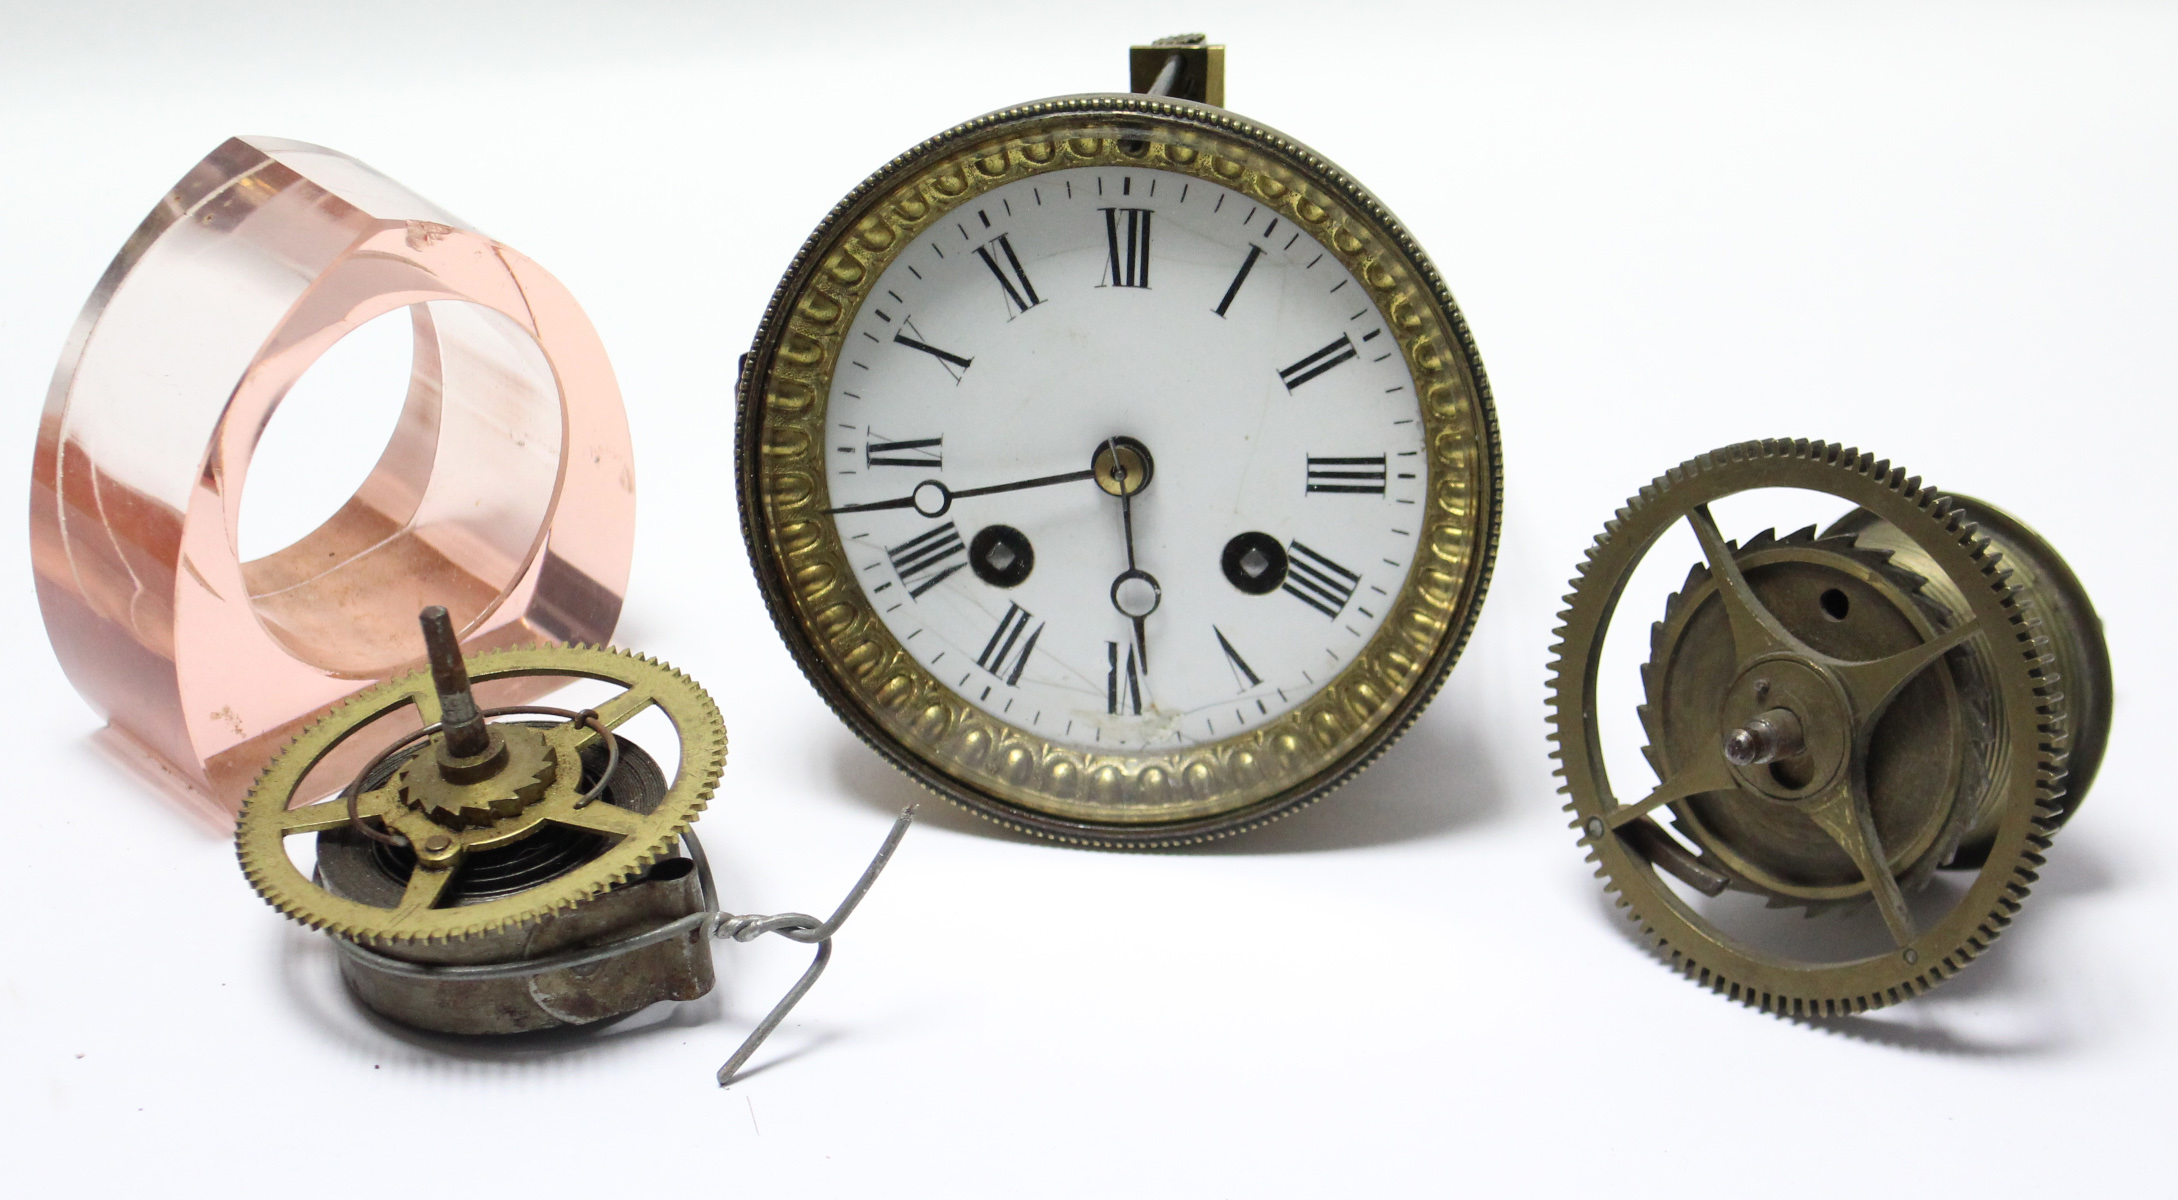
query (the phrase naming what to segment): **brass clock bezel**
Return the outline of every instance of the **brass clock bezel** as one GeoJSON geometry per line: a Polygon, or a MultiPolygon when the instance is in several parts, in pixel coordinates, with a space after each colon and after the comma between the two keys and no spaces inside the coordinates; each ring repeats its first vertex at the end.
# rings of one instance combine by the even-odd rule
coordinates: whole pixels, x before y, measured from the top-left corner
{"type": "Polygon", "coordinates": [[[1112,848],[1157,848],[1197,843],[1251,829],[1295,811],[1344,783],[1389,746],[1434,697],[1472,630],[1493,568],[1501,521],[1503,459],[1488,384],[1464,319],[1428,258],[1382,203],[1330,162],[1277,131],[1205,104],[1141,95],[1089,94],[1014,106],[959,125],[895,158],[841,201],[805,242],[769,303],[738,385],[736,483],[745,540],[769,613],[806,677],[857,735],[932,791],[1009,828],[1070,843],[1112,848]],[[1367,289],[1400,345],[1420,403],[1430,487],[1413,563],[1387,617],[1352,661],[1312,697],[1266,725],[1217,742],[1136,753],[1091,753],[997,721],[939,682],[899,646],[856,582],[828,507],[823,429],[839,349],[862,303],[893,258],[929,225],[990,189],[1044,172],[1088,166],[1126,166],[1175,172],[1236,189],[1306,227],[1367,289]]]}

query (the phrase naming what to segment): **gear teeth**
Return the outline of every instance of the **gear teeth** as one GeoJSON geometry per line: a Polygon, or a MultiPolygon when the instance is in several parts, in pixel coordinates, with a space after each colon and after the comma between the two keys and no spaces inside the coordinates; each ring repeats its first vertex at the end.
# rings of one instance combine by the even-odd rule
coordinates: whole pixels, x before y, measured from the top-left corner
{"type": "MultiPolygon", "coordinates": [[[[1558,771],[1586,860],[1594,863],[1608,893],[1638,928],[1640,940],[1673,970],[1735,1001],[1795,1020],[1853,1015],[1912,998],[1950,978],[1990,947],[2011,921],[2036,878],[2054,834],[2063,789],[2065,702],[2055,685],[2050,646],[2007,571],[1999,574],[1985,540],[1954,502],[1919,478],[1855,448],[1807,440],[1766,439],[1729,445],[1695,457],[1655,478],[1620,509],[1577,564],[1549,663],[1552,720],[1562,746],[1583,744],[1572,732],[1585,722],[1576,678],[1592,668],[1577,655],[1597,640],[1609,618],[1609,603],[1589,615],[1591,586],[1610,592],[1640,558],[1634,553],[1618,578],[1595,585],[1599,564],[1619,555],[1617,536],[1647,510],[1659,506],[1665,493],[1691,479],[1767,459],[1797,459],[1865,477],[1893,494],[1965,552],[2001,605],[2020,612],[2021,632],[2010,649],[1994,645],[2000,665],[2024,671],[2051,743],[2034,748],[2032,771],[2034,818],[2014,864],[1986,864],[1976,882],[2003,878],[1978,924],[1948,954],[1932,955],[1893,984],[1844,995],[1785,995],[1745,985],[1676,944],[1634,906],[1598,845],[1586,839],[1584,814],[1601,806],[1588,777],[1591,767],[1568,760],[1558,771]]],[[[1929,581],[1914,574],[1911,592],[1922,593],[1929,581]]],[[[1683,594],[1701,583],[1692,571],[1683,594]]]]}
{"type": "Polygon", "coordinates": [[[680,739],[680,769],[652,818],[652,836],[631,835],[583,868],[510,898],[428,913],[442,919],[423,927],[387,927],[383,915],[392,912],[334,898],[298,872],[287,857],[277,828],[265,827],[271,814],[284,811],[308,769],[348,733],[389,710],[389,702],[426,677],[421,671],[400,676],[358,694],[303,728],[259,774],[237,822],[236,851],[245,877],[277,910],[307,926],[345,938],[379,944],[409,942],[437,944],[529,924],[565,912],[640,874],[669,852],[714,795],[727,750],[725,732],[715,701],[686,675],[650,657],[581,644],[517,647],[487,652],[469,659],[471,678],[481,681],[503,674],[564,674],[597,678],[629,687],[643,684],[672,718],[680,739]]]}

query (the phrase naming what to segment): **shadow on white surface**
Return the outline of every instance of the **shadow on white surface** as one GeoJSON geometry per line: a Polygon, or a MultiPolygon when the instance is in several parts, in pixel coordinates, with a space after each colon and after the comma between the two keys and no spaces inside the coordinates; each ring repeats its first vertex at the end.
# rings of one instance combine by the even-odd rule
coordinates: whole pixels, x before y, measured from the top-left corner
{"type": "MultiPolygon", "coordinates": [[[[848,1036],[838,1031],[827,1031],[803,1038],[800,1044],[782,1053],[759,1058],[755,1066],[745,1066],[733,1077],[732,1084],[744,1083],[775,1068],[789,1064],[815,1051],[841,1040],[848,1036]]],[[[769,1039],[763,1048],[758,1055],[766,1055],[774,1049],[769,1039]]]]}
{"type": "Polygon", "coordinates": [[[1347,784],[1296,813],[1256,832],[1195,848],[1198,852],[1226,854],[1279,854],[1345,850],[1412,842],[1475,831],[1510,814],[1512,807],[1507,762],[1513,755],[1534,753],[1528,745],[1508,746],[1491,741],[1478,719],[1441,709],[1433,720],[1426,714],[1378,760],[1347,784]]]}
{"type": "MultiPolygon", "coordinates": [[[[1477,828],[1505,815],[1511,807],[1501,758],[1515,751],[1491,743],[1479,728],[1449,720],[1421,720],[1377,762],[1354,780],[1291,816],[1250,833],[1173,852],[1180,853],[1279,854],[1354,849],[1424,840],[1477,828]]],[[[946,802],[935,802],[927,790],[843,729],[833,743],[833,770],[839,786],[855,800],[889,816],[910,804],[921,804],[917,822],[948,830],[1015,842],[1051,846],[1055,843],[1012,831],[946,802]]]]}
{"type": "Polygon", "coordinates": [[[935,795],[852,734],[846,727],[835,722],[829,737],[829,764],[839,789],[854,800],[892,819],[905,807],[916,805],[916,825],[1025,844],[1053,845],[1047,841],[1016,832],[985,819],[935,795]]]}
{"type": "MultiPolygon", "coordinates": [[[[2117,881],[2106,860],[2089,844],[2064,845],[2062,837],[2022,913],[1992,947],[1951,980],[1916,999],[1864,1015],[1778,1019],[1868,1044],[1963,1058],[2016,1059],[2067,1054],[2082,1045],[2081,1022],[2068,1005],[2069,992],[2058,984],[2066,977],[2056,911],[2068,902],[2109,891],[2117,881]]],[[[1807,917],[1788,909],[1766,911],[1771,927],[1765,948],[1813,961],[1843,960],[1865,951],[1872,925],[1881,926],[1872,908],[1807,917]]],[[[1597,905],[1618,935],[1655,957],[1614,897],[1598,890],[1597,905]]],[[[1947,881],[1941,879],[1928,890],[1938,891],[1947,881]]],[[[1711,996],[1708,1003],[1730,1002],[1711,996]]]]}

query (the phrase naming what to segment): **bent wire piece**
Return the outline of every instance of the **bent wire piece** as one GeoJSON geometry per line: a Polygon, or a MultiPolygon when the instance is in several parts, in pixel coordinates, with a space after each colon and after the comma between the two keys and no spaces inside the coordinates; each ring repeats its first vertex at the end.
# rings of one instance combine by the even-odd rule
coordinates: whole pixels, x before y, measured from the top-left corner
{"type": "Polygon", "coordinates": [[[333,938],[337,950],[378,971],[411,978],[449,981],[505,978],[589,966],[708,927],[713,937],[747,942],[770,932],[818,947],[813,962],[716,1074],[721,1088],[729,1085],[739,1070],[811,988],[824,971],[831,955],[831,938],[863,899],[887,864],[912,822],[917,807],[911,805],[901,813],[866,869],[829,919],[820,922],[810,914],[737,915],[721,912],[713,875],[705,851],[691,830],[681,833],[682,843],[696,864],[705,911],[695,912],[639,934],[603,945],[506,963],[472,964],[419,964],[388,957],[346,938],[333,938]]]}
{"type": "Polygon", "coordinates": [[[698,867],[707,906],[712,910],[712,936],[746,943],[767,933],[778,933],[790,939],[817,947],[812,963],[716,1073],[719,1087],[728,1087],[740,1069],[811,988],[829,963],[832,936],[854,911],[884,869],[914,819],[915,805],[903,810],[870,863],[829,919],[820,922],[809,914],[794,912],[771,915],[731,915],[719,911],[712,872],[700,846],[692,838],[687,840],[698,867]]]}

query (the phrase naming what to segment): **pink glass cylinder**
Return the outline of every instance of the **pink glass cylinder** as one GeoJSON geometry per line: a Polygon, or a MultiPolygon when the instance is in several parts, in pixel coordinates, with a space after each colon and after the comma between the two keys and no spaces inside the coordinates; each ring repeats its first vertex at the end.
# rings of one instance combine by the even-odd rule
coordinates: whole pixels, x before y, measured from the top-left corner
{"type": "MultiPolygon", "coordinates": [[[[634,510],[632,457],[622,402],[602,343],[571,295],[541,268],[356,160],[320,147],[268,138],[236,138],[197,164],[147,218],[104,274],[71,333],[42,414],[33,468],[31,531],[38,594],[51,642],[72,683],[109,721],[106,743],[171,791],[220,816],[237,807],[260,768],[304,724],[372,682],[421,664],[420,608],[445,604],[470,651],[548,641],[606,642],[617,622],[629,570],[634,510]],[[414,367],[399,424],[367,480],[335,515],[288,547],[248,562],[237,552],[242,487],[260,436],[287,390],[341,337],[377,316],[405,307],[414,331],[414,367]]],[[[515,704],[547,689],[515,685],[490,700],[515,704]]]]}

